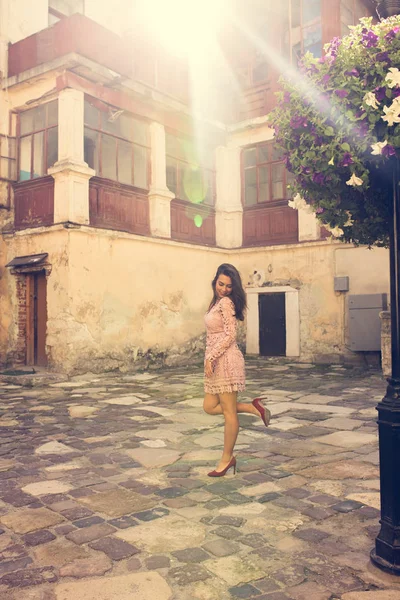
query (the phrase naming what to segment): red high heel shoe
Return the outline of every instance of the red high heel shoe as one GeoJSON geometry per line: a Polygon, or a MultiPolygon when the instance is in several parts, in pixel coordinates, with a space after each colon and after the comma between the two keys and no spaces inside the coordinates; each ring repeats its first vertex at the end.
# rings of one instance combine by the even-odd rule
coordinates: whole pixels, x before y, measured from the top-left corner
{"type": "Polygon", "coordinates": [[[263,407],[261,403],[261,398],[257,398],[252,401],[252,405],[257,409],[266,427],[268,427],[271,417],[271,413],[268,409],[263,407]]]}
{"type": "Polygon", "coordinates": [[[209,478],[210,477],[222,477],[226,474],[229,469],[233,467],[234,471],[234,474],[236,474],[236,466],[237,462],[235,457],[232,457],[231,461],[229,463],[226,468],[219,472],[215,470],[208,473],[209,478]]]}

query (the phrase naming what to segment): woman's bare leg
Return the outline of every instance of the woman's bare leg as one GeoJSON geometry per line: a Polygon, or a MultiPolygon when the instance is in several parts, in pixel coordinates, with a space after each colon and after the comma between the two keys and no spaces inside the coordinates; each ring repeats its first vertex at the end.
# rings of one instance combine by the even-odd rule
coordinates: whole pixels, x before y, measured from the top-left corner
{"type": "Polygon", "coordinates": [[[223,470],[229,463],[232,457],[235,444],[237,439],[239,428],[239,424],[237,412],[237,392],[230,393],[223,393],[219,394],[220,405],[224,418],[225,423],[224,428],[224,447],[221,459],[216,468],[217,472],[223,470]]]}
{"type": "MultiPolygon", "coordinates": [[[[220,396],[206,393],[204,397],[203,406],[204,411],[208,414],[215,415],[222,415],[223,413],[220,401],[219,397],[220,396]]],[[[260,414],[256,408],[250,403],[241,403],[237,402],[237,413],[245,413],[254,415],[260,417],[260,414]]]]}

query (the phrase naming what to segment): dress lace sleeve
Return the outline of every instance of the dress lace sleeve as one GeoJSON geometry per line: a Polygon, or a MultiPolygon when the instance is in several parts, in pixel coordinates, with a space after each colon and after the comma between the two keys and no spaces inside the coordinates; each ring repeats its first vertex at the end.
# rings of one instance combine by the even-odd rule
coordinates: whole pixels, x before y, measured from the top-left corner
{"type": "Polygon", "coordinates": [[[222,355],[236,340],[236,320],[234,306],[232,300],[226,297],[221,299],[218,305],[218,309],[221,313],[224,326],[224,332],[225,336],[212,348],[212,351],[204,358],[213,361],[222,355]]]}

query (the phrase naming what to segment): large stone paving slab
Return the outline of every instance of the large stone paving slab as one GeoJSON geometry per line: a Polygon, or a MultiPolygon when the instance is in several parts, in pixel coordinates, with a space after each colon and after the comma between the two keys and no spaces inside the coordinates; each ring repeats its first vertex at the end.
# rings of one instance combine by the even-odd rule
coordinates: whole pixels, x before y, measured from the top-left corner
{"type": "Polygon", "coordinates": [[[117,532],[115,536],[146,550],[151,553],[161,553],[170,552],[201,545],[205,541],[206,529],[205,525],[175,516],[166,516],[164,518],[142,524],[140,527],[134,527],[117,532]]]}
{"type": "Polygon", "coordinates": [[[110,517],[118,517],[127,514],[155,507],[156,502],[153,498],[123,489],[119,489],[108,492],[99,493],[94,495],[90,495],[86,497],[78,498],[78,501],[91,509],[91,510],[106,514],[110,517]]]}
{"type": "Polygon", "coordinates": [[[344,448],[357,448],[365,445],[366,444],[374,443],[376,440],[376,435],[372,434],[350,431],[340,431],[342,432],[337,432],[324,436],[314,438],[316,442],[327,444],[334,446],[338,446],[344,448]]]}
{"type": "Polygon", "coordinates": [[[63,517],[45,508],[39,508],[35,509],[21,509],[11,513],[1,516],[0,517],[0,523],[1,523],[11,529],[16,533],[22,534],[56,525],[64,521],[63,517]]]}
{"type": "Polygon", "coordinates": [[[168,600],[172,599],[172,591],[166,581],[159,573],[153,572],[147,572],[145,573],[135,573],[127,575],[97,579],[86,579],[82,581],[63,583],[56,585],[55,590],[56,600],[149,600],[168,600]]]}
{"type": "Polygon", "coordinates": [[[132,450],[125,450],[126,454],[146,467],[163,467],[171,464],[175,462],[180,458],[181,454],[175,450],[163,449],[149,449],[140,448],[132,450]]]}

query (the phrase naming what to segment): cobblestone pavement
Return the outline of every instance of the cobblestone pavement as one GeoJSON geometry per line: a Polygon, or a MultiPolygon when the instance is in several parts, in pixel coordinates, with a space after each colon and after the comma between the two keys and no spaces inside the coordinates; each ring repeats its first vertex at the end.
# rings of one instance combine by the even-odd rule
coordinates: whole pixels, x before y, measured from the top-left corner
{"type": "Polygon", "coordinates": [[[399,600],[400,580],[373,567],[368,557],[379,529],[379,489],[376,414],[375,406],[384,394],[386,384],[378,371],[336,366],[317,366],[256,359],[247,361],[248,387],[242,399],[263,395],[274,417],[268,430],[258,418],[240,415],[241,429],[237,447],[238,473],[212,480],[205,474],[214,467],[220,455],[223,432],[222,419],[202,413],[202,371],[198,368],[125,375],[87,375],[31,387],[20,385],[20,380],[0,380],[0,599],[5,600],[222,600],[233,598],[268,600],[399,600]]]}

